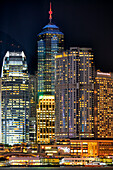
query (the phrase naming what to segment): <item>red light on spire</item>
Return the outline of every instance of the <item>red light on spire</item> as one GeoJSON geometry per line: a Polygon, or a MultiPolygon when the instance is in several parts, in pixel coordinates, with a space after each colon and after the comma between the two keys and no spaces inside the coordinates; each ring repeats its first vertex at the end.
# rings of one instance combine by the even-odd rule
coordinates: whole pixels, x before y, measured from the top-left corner
{"type": "Polygon", "coordinates": [[[52,18],[52,14],[51,5],[51,1],[50,4],[50,12],[49,10],[50,17],[49,15],[50,23],[51,23],[52,18]]]}

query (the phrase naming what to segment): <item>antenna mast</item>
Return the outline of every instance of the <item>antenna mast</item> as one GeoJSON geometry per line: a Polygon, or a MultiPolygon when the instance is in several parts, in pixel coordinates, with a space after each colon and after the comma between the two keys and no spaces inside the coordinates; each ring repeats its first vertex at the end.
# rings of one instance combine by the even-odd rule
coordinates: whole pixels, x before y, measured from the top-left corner
{"type": "Polygon", "coordinates": [[[49,18],[51,24],[52,17],[52,13],[53,13],[51,9],[51,3],[50,1],[50,5],[49,18]]]}

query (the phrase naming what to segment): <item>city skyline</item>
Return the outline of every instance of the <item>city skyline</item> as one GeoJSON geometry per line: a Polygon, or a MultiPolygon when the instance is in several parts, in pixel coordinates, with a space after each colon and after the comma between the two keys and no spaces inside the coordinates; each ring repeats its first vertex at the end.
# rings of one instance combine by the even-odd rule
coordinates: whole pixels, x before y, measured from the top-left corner
{"type": "MultiPolygon", "coordinates": [[[[65,116],[61,115],[66,118],[67,124],[65,121],[60,120],[59,123],[62,122],[61,124],[65,130],[66,127],[68,130],[69,126],[72,132],[71,124],[78,124],[74,131],[75,131],[77,131],[77,137],[81,127],[82,130],[81,137],[83,132],[87,131],[86,135],[84,134],[82,136],[88,136],[88,132],[90,137],[94,135],[92,131],[94,128],[93,123],[94,117],[93,113],[94,107],[93,102],[94,84],[95,70],[94,72],[95,62],[93,62],[95,57],[92,48],[86,47],[88,48],[75,47],[71,47],[69,57],[73,51],[77,54],[77,59],[72,60],[68,61],[70,57],[67,59],[69,66],[70,65],[67,71],[65,69],[61,70],[61,64],[58,68],[60,68],[59,73],[57,73],[58,69],[57,69],[57,62],[55,65],[55,55],[60,54],[60,60],[62,54],[66,56],[64,51],[64,47],[65,41],[64,36],[65,34],[61,31],[60,31],[59,27],[54,24],[53,15],[53,9],[50,1],[50,8],[48,13],[49,23],[43,27],[41,32],[37,33],[37,59],[36,80],[29,80],[34,83],[34,84],[31,88],[31,93],[30,91],[31,99],[30,105],[32,112],[30,116],[31,139],[35,138],[35,135],[32,136],[33,128],[35,133],[34,125],[37,121],[32,117],[37,114],[33,112],[33,107],[36,107],[37,113],[40,112],[42,113],[38,115],[39,118],[37,128],[38,132],[45,133],[46,130],[39,130],[38,125],[42,124],[43,120],[41,120],[42,114],[46,114],[50,110],[53,108],[53,112],[58,116],[55,117],[60,118],[61,116],[60,110],[54,112],[55,106],[54,100],[52,106],[48,102],[51,99],[55,99],[57,102],[57,95],[63,98],[66,94],[70,95],[67,108],[71,108],[71,111],[68,112],[72,114],[72,117],[76,116],[71,113],[73,108],[74,108],[78,117],[74,121],[69,117],[70,120],[67,119],[67,111],[65,116]],[[75,91],[75,85],[77,89],[77,97],[71,98],[72,94],[68,92],[76,93],[74,91],[67,89],[66,93],[59,92],[55,89],[60,82],[57,82],[57,75],[55,75],[55,71],[58,75],[63,73],[63,77],[69,74],[70,75],[67,79],[67,84],[71,84],[69,80],[71,75],[74,78],[72,84],[70,86],[74,87],[75,91]],[[74,100],[76,104],[78,102],[77,107],[69,107],[69,102],[72,103],[74,102],[70,100],[74,100]],[[45,107],[45,102],[47,99],[47,106],[45,107]],[[80,50],[80,54],[76,50],[80,50]],[[72,73],[68,73],[72,69],[72,73]],[[77,77],[75,82],[75,74],[77,77]],[[75,65],[73,67],[73,60],[75,65]],[[37,86],[36,84],[34,81],[37,81],[37,86]],[[36,88],[36,94],[34,93],[36,88]],[[36,96],[33,99],[33,95],[36,96]],[[32,107],[32,103],[35,105],[32,107]],[[76,74],[74,73],[76,69],[76,74]],[[34,87],[34,92],[32,91],[34,87]],[[77,68],[74,67],[77,65],[77,68]],[[44,108],[44,112],[43,113],[43,108],[44,108]],[[80,63],[78,62],[80,59],[80,63]],[[80,110],[78,109],[80,106],[80,110]],[[46,112],[45,112],[45,108],[46,108],[46,112]],[[86,120],[88,121],[86,124],[86,120]],[[79,116],[80,120],[78,118],[79,116]],[[65,127],[64,125],[66,123],[65,127]],[[80,90],[79,88],[80,85],[80,90]],[[35,104],[36,101],[36,106],[35,104]]],[[[18,51],[23,47],[17,46],[16,52],[18,51]]],[[[53,126],[53,124],[49,122],[49,126],[53,126]]],[[[63,78],[59,77],[58,81],[63,78]]],[[[65,101],[69,99],[62,99],[65,101]]],[[[70,135],[73,136],[74,132],[70,135]]],[[[15,46],[13,43],[11,46],[15,46]]],[[[53,114],[51,111],[50,115],[53,114]]],[[[58,90],[60,89],[59,85],[58,90]]],[[[59,99],[57,104],[58,106],[59,99]]],[[[30,82],[30,86],[32,85],[30,82]]],[[[41,128],[45,128],[45,126],[41,128]]],[[[67,64],[66,67],[67,70],[67,64]]],[[[64,131],[61,132],[64,133],[64,131]]],[[[63,109],[64,111],[64,106],[63,109]]]]}
{"type": "Polygon", "coordinates": [[[113,79],[112,56],[113,52],[112,45],[112,27],[110,20],[110,9],[112,9],[109,2],[104,3],[92,1],[74,0],[55,0],[53,1],[43,0],[39,2],[29,1],[26,2],[10,0],[11,1],[4,0],[1,4],[2,7],[0,13],[3,13],[3,20],[0,20],[1,24],[0,31],[0,65],[2,65],[2,72],[0,80],[0,166],[57,166],[66,165],[74,166],[79,165],[87,167],[97,167],[113,165],[113,79]]]}
{"type": "MultiPolygon", "coordinates": [[[[113,59],[112,55],[113,51],[112,49],[113,39],[113,34],[112,32],[113,24],[111,23],[113,14],[112,9],[112,4],[109,3],[109,1],[105,2],[101,1],[98,2],[92,1],[91,2],[87,0],[84,2],[83,0],[77,1],[79,0],[73,1],[75,0],[65,1],[62,0],[58,1],[53,1],[51,0],[52,4],[53,16],[53,23],[60,26],[61,31],[65,34],[65,49],[68,49],[73,46],[85,47],[89,47],[93,48],[94,53],[95,57],[94,59],[96,64],[96,68],[106,72],[113,71],[112,64],[113,59]]],[[[37,1],[38,2],[32,1],[33,2],[27,1],[22,2],[17,0],[16,2],[12,0],[10,1],[5,0],[1,2],[0,21],[1,21],[0,32],[0,39],[4,41],[2,42],[7,44],[7,36],[19,43],[20,47],[21,45],[26,54],[29,67],[29,71],[33,74],[37,66],[35,65],[37,57],[36,52],[36,35],[40,32],[42,27],[48,23],[49,19],[49,0],[37,1]],[[34,65],[34,68],[31,67],[34,65]]],[[[3,57],[5,53],[1,55],[3,57]]]]}
{"type": "MultiPolygon", "coordinates": [[[[85,137],[95,137],[93,132],[94,128],[94,116],[95,118],[94,111],[94,97],[95,71],[94,66],[95,68],[95,61],[93,61],[95,57],[93,50],[90,46],[86,48],[76,47],[70,47],[70,52],[67,56],[68,51],[65,55],[64,46],[65,41],[64,36],[65,34],[61,31],[60,31],[59,27],[54,24],[53,16],[53,12],[50,1],[50,8],[48,13],[49,23],[43,27],[41,32],[37,33],[37,60],[36,79],[33,78],[30,83],[30,107],[32,114],[30,114],[30,122],[31,120],[30,126],[31,140],[35,138],[36,135],[32,135],[32,132],[36,133],[35,128],[37,123],[37,129],[38,133],[42,133],[41,139],[48,130],[48,139],[50,134],[51,130],[46,129],[46,126],[50,127],[55,125],[51,121],[50,119],[50,123],[46,123],[49,121],[49,115],[46,119],[48,120],[44,120],[49,111],[50,118],[52,116],[56,116],[56,122],[61,124],[61,127],[59,124],[60,130],[63,126],[62,134],[67,127],[66,137],[70,135],[67,135],[69,128],[72,138],[74,133],[78,135],[74,135],[74,137],[78,137],[79,132],[80,134],[80,138],[84,136],[85,137]],[[57,58],[57,54],[61,58],[57,60],[62,61],[61,56],[65,57],[68,56],[70,57],[65,58],[68,64],[65,64],[65,69],[61,61],[60,65],[55,64],[55,58],[57,58]],[[67,110],[64,115],[64,101],[69,104],[65,107],[70,111],[67,115],[67,110]],[[74,57],[76,52],[76,59],[70,58],[72,52],[74,57]],[[59,82],[59,81],[64,79],[65,75],[67,81],[61,82],[63,81],[59,82]],[[64,85],[64,89],[62,91],[62,82],[64,85]],[[57,122],[57,119],[61,117],[61,120],[57,122]],[[72,106],[73,100],[76,104],[72,106]],[[37,113],[34,112],[33,107],[35,108],[37,113]],[[69,79],[74,79],[71,83],[69,79]],[[60,101],[62,106],[58,106],[60,101]],[[55,112],[55,102],[57,107],[55,112]],[[63,113],[59,112],[63,109],[63,113]],[[68,89],[65,89],[67,85],[68,89]],[[71,86],[70,90],[68,86],[71,86]],[[42,115],[45,117],[42,119],[42,115]],[[32,117],[36,117],[36,120],[32,117]],[[49,99],[51,101],[49,104],[49,99]],[[74,117],[74,122],[72,121],[74,117]],[[71,97],[74,95],[74,98],[71,97]],[[77,127],[75,128],[76,123],[77,127]],[[59,93],[59,89],[61,90],[59,93]],[[72,111],[74,108],[74,112],[72,111]],[[42,127],[42,131],[40,127],[42,127]],[[60,108],[60,110],[57,109],[60,108]],[[38,113],[38,119],[37,117],[38,113]]],[[[4,78],[2,78],[2,100],[4,98],[6,102],[7,93],[3,92],[4,78]]],[[[7,103],[2,101],[2,109],[4,108],[6,111],[7,103]]],[[[17,46],[17,54],[22,47],[17,46]]],[[[15,61],[11,64],[15,66],[15,61]]],[[[10,51],[11,54],[16,53],[10,51]]],[[[3,59],[3,69],[4,67],[4,61],[3,59]]],[[[20,73],[22,68],[20,66],[20,73]]],[[[9,77],[14,75],[10,74],[9,77]]],[[[11,46],[15,46],[13,43],[11,46]]],[[[8,72],[11,72],[10,68],[8,72]]],[[[10,116],[13,113],[9,113],[10,116]]],[[[7,87],[5,89],[7,92],[7,87]]],[[[63,62],[65,61],[63,58],[63,62]]]]}

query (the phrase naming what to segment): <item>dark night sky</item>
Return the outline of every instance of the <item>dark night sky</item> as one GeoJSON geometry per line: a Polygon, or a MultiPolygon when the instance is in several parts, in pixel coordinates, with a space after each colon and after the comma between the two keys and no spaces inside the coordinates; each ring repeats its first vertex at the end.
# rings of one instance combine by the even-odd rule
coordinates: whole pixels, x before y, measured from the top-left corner
{"type": "MultiPolygon", "coordinates": [[[[52,22],[57,25],[64,34],[65,38],[65,49],[69,49],[69,47],[73,46],[88,47],[92,47],[94,51],[95,57],[95,62],[96,68],[106,72],[113,71],[113,2],[109,1],[93,0],[51,0],[53,13],[53,18],[52,22]]],[[[48,15],[49,8],[49,0],[40,0],[42,1],[34,0],[1,0],[0,5],[0,38],[3,42],[0,49],[1,59],[0,64],[2,61],[2,59],[5,54],[5,52],[10,47],[5,44],[15,43],[23,47],[24,50],[27,57],[30,72],[32,73],[36,68],[36,45],[37,34],[42,31],[42,27],[49,23],[49,13],[48,15]]]]}

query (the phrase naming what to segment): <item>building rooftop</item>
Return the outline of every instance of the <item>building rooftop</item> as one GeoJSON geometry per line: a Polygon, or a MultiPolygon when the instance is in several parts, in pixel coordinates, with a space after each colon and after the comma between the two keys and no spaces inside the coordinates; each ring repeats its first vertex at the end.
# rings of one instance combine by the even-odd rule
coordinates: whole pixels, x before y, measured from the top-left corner
{"type": "Polygon", "coordinates": [[[59,27],[55,25],[52,23],[48,23],[47,25],[43,27],[43,31],[37,35],[47,34],[45,33],[56,34],[63,34],[63,33],[59,31],[59,27]]]}
{"type": "Polygon", "coordinates": [[[59,27],[51,23],[47,24],[47,25],[43,27],[43,29],[50,28],[54,28],[58,29],[59,27]]]}

